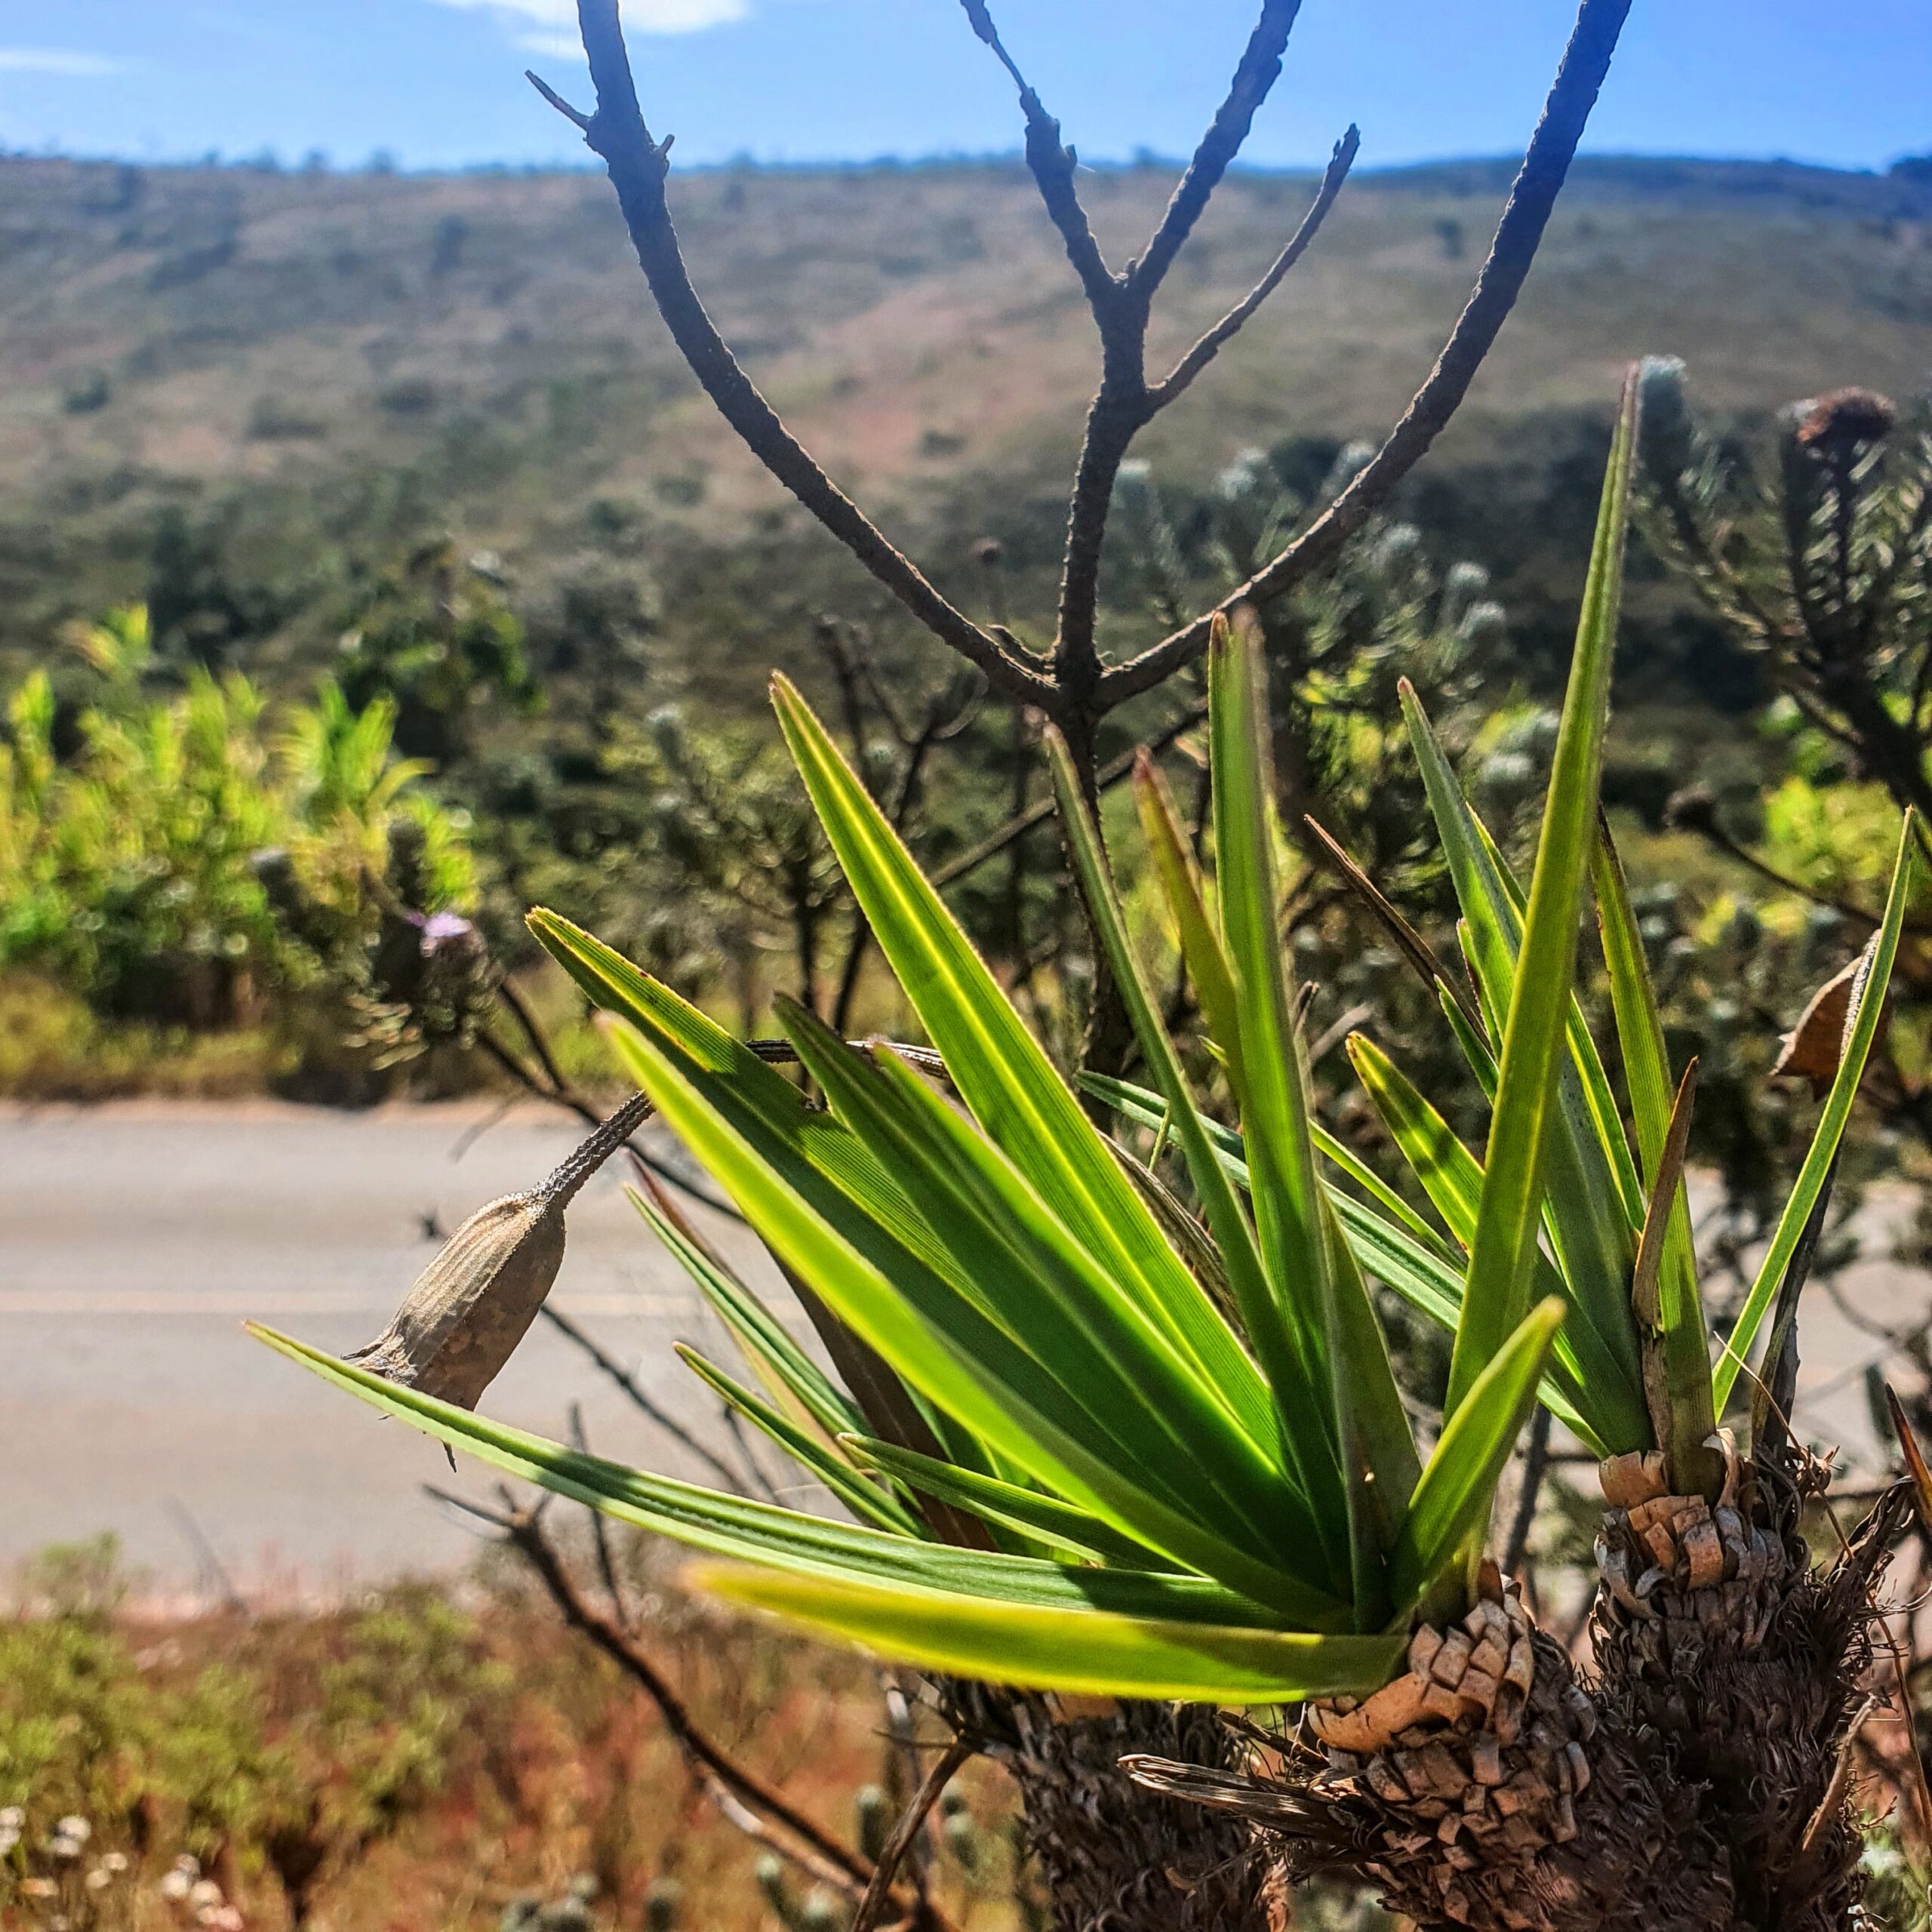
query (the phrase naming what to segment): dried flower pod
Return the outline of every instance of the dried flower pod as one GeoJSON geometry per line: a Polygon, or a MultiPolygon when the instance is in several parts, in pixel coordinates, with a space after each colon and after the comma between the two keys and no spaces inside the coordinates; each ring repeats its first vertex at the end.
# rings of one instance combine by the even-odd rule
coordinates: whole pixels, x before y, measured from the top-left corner
{"type": "Polygon", "coordinates": [[[415,1281],[394,1318],[378,1337],[346,1358],[405,1388],[472,1409],[526,1334],[556,1278],[565,1254],[565,1211],[583,1185],[650,1113],[650,1102],[639,1093],[598,1128],[539,1187],[490,1202],[466,1220],[415,1281]]]}
{"type": "Polygon", "coordinates": [[[1872,390],[1846,386],[1792,406],[1795,423],[1792,435],[1799,446],[1827,462],[1844,462],[1863,446],[1884,439],[1897,421],[1897,409],[1890,399],[1872,390]]]}

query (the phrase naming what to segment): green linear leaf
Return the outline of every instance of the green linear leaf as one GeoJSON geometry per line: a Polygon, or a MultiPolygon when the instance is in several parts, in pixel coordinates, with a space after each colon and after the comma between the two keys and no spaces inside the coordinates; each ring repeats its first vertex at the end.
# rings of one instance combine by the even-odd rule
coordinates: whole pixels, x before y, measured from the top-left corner
{"type": "Polygon", "coordinates": [[[1011,1162],[888,1050],[866,1061],[794,1001],[781,1004],[780,1022],[835,1112],[874,1151],[916,1186],[936,1234],[949,1245],[989,1313],[1050,1376],[1066,1403],[1078,1404],[1120,1444],[1137,1480],[1179,1509],[1212,1517],[1218,1533],[1271,1561],[1280,1537],[1312,1527],[1304,1503],[1289,1492],[1278,1465],[1213,1398],[1167,1337],[1066,1229],[1011,1162]]]}
{"type": "Polygon", "coordinates": [[[757,1295],[713,1257],[692,1242],[647,1196],[635,1189],[628,1194],[638,1211],[693,1279],[751,1364],[786,1392],[830,1438],[865,1428],[864,1419],[853,1403],[837,1389],[757,1295]]]}
{"type": "MultiPolygon", "coordinates": [[[[1472,1246],[1478,1223],[1484,1171],[1429,1101],[1367,1036],[1355,1035],[1348,1042],[1351,1058],[1377,1112],[1456,1238],[1466,1248],[1472,1246]]],[[[1586,1432],[1592,1441],[1648,1446],[1648,1425],[1643,1394],[1578,1308],[1567,1282],[1540,1250],[1534,1257],[1532,1291],[1537,1297],[1555,1294],[1565,1303],[1566,1318],[1554,1348],[1554,1366],[1568,1407],[1588,1418],[1586,1432]]]]}
{"type": "Polygon", "coordinates": [[[1534,1268],[1549,1140],[1556,1114],[1575,967],[1582,884],[1593,831],[1622,575],[1636,408],[1635,381],[1628,381],[1607,475],[1551,778],[1503,1044],[1480,1214],[1451,1371],[1447,1407],[1451,1417],[1523,1318],[1534,1268]]]}
{"type": "Polygon", "coordinates": [[[1293,1574],[1238,1548],[1123,1469],[1131,1460],[1117,1440],[1102,1432],[1077,1398],[968,1296],[906,1258],[888,1275],[796,1194],[644,1035],[632,1034],[626,1049],[629,1069],[672,1129],[730,1193],[740,1211],[775,1253],[907,1383],[1035,1478],[1100,1514],[1121,1531],[1307,1623],[1320,1620],[1333,1600],[1293,1574]]]}
{"type": "Polygon", "coordinates": [[[1374,1041],[1364,1034],[1353,1033],[1344,1042],[1350,1061],[1392,1140],[1454,1235],[1466,1247],[1473,1238],[1479,1210],[1483,1180],[1483,1168],[1450,1129],[1447,1124],[1374,1041]]]}
{"type": "MultiPolygon", "coordinates": [[[[1446,1260],[1456,1260],[1440,1232],[1347,1146],[1315,1121],[1310,1122],[1315,1152],[1350,1179],[1427,1247],[1446,1260]]],[[[1137,1124],[1157,1131],[1167,1121],[1166,1109],[1160,1095],[1133,1083],[1097,1074],[1082,1073],[1079,1086],[1137,1124]]],[[[1201,1123],[1230,1177],[1244,1192],[1250,1184],[1241,1138],[1237,1132],[1204,1116],[1201,1123]]]]}
{"type": "MultiPolygon", "coordinates": [[[[1401,1229],[1386,1220],[1366,1204],[1337,1192],[1331,1195],[1346,1235],[1364,1271],[1397,1294],[1422,1314],[1453,1333],[1457,1321],[1465,1285],[1463,1277],[1420,1247],[1401,1229]]],[[[1564,1358],[1564,1334],[1559,1331],[1538,1391],[1539,1400],[1598,1459],[1611,1454],[1586,1416],[1592,1402],[1574,1361],[1564,1358]]]]}
{"type": "MultiPolygon", "coordinates": [[[[1599,812],[1598,838],[1592,850],[1592,878],[1613,1007],[1648,1201],[1656,1197],[1675,1106],[1662,1019],[1625,875],[1607,821],[1599,812]]],[[[1683,1469],[1686,1481],[1705,1452],[1702,1446],[1716,1425],[1710,1396],[1710,1340],[1697,1272],[1687,1197],[1681,1186],[1673,1185],[1659,1262],[1657,1322],[1674,1431],[1673,1439],[1662,1443],[1673,1469],[1683,1469]]]]}
{"type": "Polygon", "coordinates": [[[874,1466],[912,1487],[1084,1557],[1142,1568],[1158,1566],[1158,1554],[1119,1534],[1093,1514],[1049,1495],[863,1436],[844,1438],[844,1446],[860,1465],[874,1466]]]}
{"type": "MultiPolygon", "coordinates": [[[[1543,1212],[1551,1240],[1579,1313],[1597,1332],[1635,1383],[1641,1372],[1627,1310],[1627,1284],[1642,1203],[1620,1183],[1629,1153],[1613,1106],[1605,1109],[1606,1085],[1595,1049],[1573,995],[1565,1022],[1567,1053],[1559,1067],[1543,1212]]],[[[1500,1038],[1514,986],[1522,924],[1521,894],[1485,830],[1464,799],[1413,692],[1404,690],[1402,702],[1464,916],[1457,933],[1492,1038],[1500,1038]]],[[[1475,1037],[1465,1016],[1444,998],[1445,1014],[1492,1102],[1500,1071],[1487,1044],[1475,1037]]]]}
{"type": "Polygon", "coordinates": [[[712,1593],[926,1669],[1069,1693],[1243,1705],[1273,1703],[1377,1688],[1395,1672],[1406,1637],[1318,1637],[1253,1629],[1178,1624],[1087,1611],[1022,1607],[912,1588],[867,1585],[703,1565],[694,1579],[712,1593]]]}
{"type": "MultiPolygon", "coordinates": [[[[1270,1361],[1278,1404],[1325,1415],[1332,1439],[1337,1432],[1325,1312],[1327,1269],[1306,1121],[1304,1075],[1281,958],[1271,812],[1272,783],[1256,654],[1223,620],[1217,623],[1209,645],[1211,761],[1217,896],[1235,1004],[1235,1031],[1214,1038],[1225,1056],[1240,1110],[1256,1224],[1282,1332],[1297,1360],[1277,1374],[1270,1361]]],[[[1307,1472],[1310,1495],[1322,1494],[1307,1472]]]]}
{"type": "MultiPolygon", "coordinates": [[[[1465,1283],[1462,1257],[1450,1254],[1432,1232],[1425,1229],[1426,1241],[1371,1205],[1331,1186],[1327,1190],[1344,1233],[1361,1269],[1452,1334],[1458,1321],[1465,1283]]],[[[1598,1354],[1599,1374],[1588,1385],[1569,1349],[1567,1321],[1557,1338],[1540,1393],[1543,1404],[1599,1459],[1614,1453],[1586,1417],[1586,1409],[1600,1404],[1602,1389],[1618,1385],[1607,1380],[1598,1354]]],[[[1124,1082],[1088,1075],[1082,1084],[1143,1126],[1156,1125],[1162,1112],[1158,1096],[1124,1082]]],[[[1217,1122],[1205,1123],[1224,1168],[1237,1188],[1246,1190],[1250,1180],[1239,1135],[1217,1122]]],[[[1546,1261],[1539,1268],[1539,1280],[1549,1292],[1564,1293],[1561,1278],[1546,1261]]],[[[1635,1405],[1640,1399],[1632,1392],[1627,1399],[1635,1405]]]]}
{"type": "Polygon", "coordinates": [[[1294,1399],[1306,1392],[1299,1359],[1245,1217],[1211,1146],[1190,1088],[1149,995],[1126,931],[1124,919],[1063,744],[1056,735],[1049,741],[1060,811],[1087,900],[1127,1005],[1144,1056],[1162,1091],[1167,1117],[1182,1149],[1220,1251],[1221,1263],[1251,1343],[1260,1356],[1273,1392],[1275,1425],[1288,1466],[1296,1472],[1304,1494],[1315,1497],[1309,1482],[1325,1473],[1325,1445],[1307,1438],[1314,1417],[1294,1399]]]}
{"type": "MultiPolygon", "coordinates": [[[[641,1472],[559,1444],[420,1394],[254,1323],[248,1331],[277,1352],[374,1407],[499,1469],[611,1515],[733,1561],[777,1565],[804,1575],[896,1583],[1035,1606],[1089,1609],[1186,1622],[1273,1628],[1275,1621],[1261,1605],[1202,1577],[1171,1572],[1063,1564],[1035,1558],[970,1551],[826,1519],[641,1472]]],[[[1331,1606],[1327,1628],[1340,1629],[1346,1619],[1339,1606],[1331,1606]]]]}
{"type": "Polygon", "coordinates": [[[1886,995],[1917,868],[1917,820],[1908,811],[1880,928],[1871,942],[1872,964],[1839,1066],[1827,1094],[1811,1144],[1734,1328],[1718,1358],[1712,1378],[1714,1407],[1721,1416],[1781,1278],[1832,1166],[1884,1014],[1886,995]]]}
{"type": "Polygon", "coordinates": [[[857,1473],[836,1454],[685,1343],[674,1345],[679,1357],[728,1405],[762,1432],[862,1521],[905,1536],[923,1536],[924,1527],[890,1494],[857,1473]]]}
{"type": "Polygon", "coordinates": [[[1391,1558],[1392,1588],[1399,1610],[1420,1602],[1437,1578],[1453,1566],[1472,1537],[1479,1540],[1488,1518],[1495,1491],[1534,1398],[1544,1359],[1564,1317],[1561,1303],[1551,1297],[1538,1303],[1489,1361],[1450,1419],[1425,1469],[1391,1558]]]}
{"type": "Polygon", "coordinates": [[[951,1078],[983,1128],[1049,1200],[1080,1241],[1125,1284],[1239,1415],[1266,1414],[1267,1397],[1258,1371],[1172,1250],[1069,1088],[1007,998],[964,933],[797,691],[781,676],[772,685],[780,724],[830,844],[892,969],[945,1061],[951,1078]]]}

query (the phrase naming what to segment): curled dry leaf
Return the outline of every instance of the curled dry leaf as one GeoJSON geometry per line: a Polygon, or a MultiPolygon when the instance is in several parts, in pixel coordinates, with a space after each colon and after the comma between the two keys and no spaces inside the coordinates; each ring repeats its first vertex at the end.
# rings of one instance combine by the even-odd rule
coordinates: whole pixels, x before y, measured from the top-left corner
{"type": "Polygon", "coordinates": [[[1780,1054],[1771,1069],[1772,1075],[1802,1078],[1810,1084],[1814,1099],[1824,1097],[1840,1065],[1852,994],[1869,962],[1869,953],[1861,953],[1817,990],[1794,1028],[1782,1038],[1780,1054]]]}
{"type": "Polygon", "coordinates": [[[565,1210],[583,1185],[648,1115],[651,1103],[639,1093],[602,1124],[539,1187],[489,1202],[466,1220],[417,1279],[392,1320],[375,1340],[346,1358],[399,1385],[472,1409],[527,1332],[556,1278],[565,1249],[565,1210]]]}

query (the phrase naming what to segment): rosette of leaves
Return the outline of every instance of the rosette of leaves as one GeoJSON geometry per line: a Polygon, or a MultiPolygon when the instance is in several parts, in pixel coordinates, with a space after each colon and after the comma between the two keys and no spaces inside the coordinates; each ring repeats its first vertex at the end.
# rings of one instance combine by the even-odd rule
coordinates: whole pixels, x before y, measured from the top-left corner
{"type": "Polygon", "coordinates": [[[1810,1223],[1881,1011],[1910,868],[1902,860],[1815,1143],[1739,1324],[1712,1359],[1680,1184],[1686,1099],[1672,1096],[1654,1004],[1597,805],[1636,419],[1633,389],[1614,447],[1531,881],[1521,891],[1456,786],[1417,706],[1407,720],[1462,906],[1475,998],[1438,972],[1446,1018],[1494,1100],[1484,1158],[1463,1149],[1393,1066],[1361,1048],[1358,1063],[1435,1209],[1426,1217],[1315,1126],[1278,927],[1278,844],[1261,661],[1251,633],[1221,627],[1209,663],[1214,877],[1203,876],[1150,766],[1139,775],[1140,817],[1232,1119],[1217,1121],[1162,1023],[1070,762],[1054,747],[1062,814],[1078,875],[1124,992],[1152,1085],[1112,1093],[1156,1122],[1180,1167],[1171,1183],[1098,1131],[803,700],[779,681],[780,721],[828,840],[958,1101],[933,1084],[931,1056],[850,1045],[796,1006],[783,1023],[823,1105],[614,952],[549,912],[532,915],[537,936],[604,1010],[626,1070],[732,1198],[824,1324],[844,1386],[820,1370],[743,1281],[662,1208],[638,1204],[725,1319],[764,1388],[692,1357],[693,1367],[845,1506],[845,1521],[721,1494],[572,1452],[272,1337],[324,1376],[491,1465],[708,1552],[718,1592],[940,1673],[1055,1690],[1258,1706],[1308,1701],[1326,1769],[1277,1786],[1235,1773],[1143,1763],[1158,1786],[1267,1821],[1295,1844],[1294,1868],[1366,1875],[1413,1916],[1487,1926],[1604,1925],[1620,1900],[1664,1905],[1649,1923],[1704,1923],[1739,1884],[1789,1876],[1837,1743],[1828,1713],[1794,1746],[1791,1701],[1755,1715],[1759,1736],[1820,1789],[1757,1875],[1741,1875],[1669,1761],[1646,1760],[1661,1714],[1593,1699],[1481,1555],[1497,1484],[1538,1394],[1605,1460],[1604,1580],[1638,1663],[1667,1680],[1715,1647],[1697,1595],[1714,1589],[1747,1646],[1810,1578],[1774,1475],[1747,1472],[1714,1426],[1810,1223]],[[1453,1331],[1444,1426],[1424,1452],[1400,1396],[1369,1282],[1398,1290],[1453,1331]],[[1627,1130],[1573,995],[1579,923],[1593,865],[1635,1135],[1627,1130]],[[1663,1640],[1679,1597],[1703,1649],[1663,1640]]]}

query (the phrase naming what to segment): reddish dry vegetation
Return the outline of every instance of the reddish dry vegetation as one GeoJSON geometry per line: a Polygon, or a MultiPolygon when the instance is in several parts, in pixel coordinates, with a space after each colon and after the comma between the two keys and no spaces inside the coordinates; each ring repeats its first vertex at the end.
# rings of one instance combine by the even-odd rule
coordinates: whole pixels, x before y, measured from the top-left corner
{"type": "MultiPolygon", "coordinates": [[[[305,1887],[307,1923],[368,1932],[497,1927],[515,1901],[588,1894],[595,1928],[671,1923],[693,1932],[736,1932],[782,1924],[755,1875],[764,1850],[724,1822],[701,1791],[648,1700],[515,1583],[458,1604],[435,1592],[404,1591],[328,1614],[252,1617],[227,1613],[164,1623],[72,1614],[0,1623],[0,1807],[24,1801],[20,1844],[0,1859],[0,1927],[176,1927],[196,1924],[193,1906],[165,1896],[162,1880],[186,1852],[251,1928],[295,1924],[305,1887]],[[85,1854],[63,1866],[46,1850],[68,1816],[89,1820],[85,1854]],[[83,1897],[85,1875],[113,1853],[128,1864],[83,1897]],[[52,1730],[66,1740],[35,1769],[35,1740],[52,1730]]],[[[879,1680],[863,1660],[817,1650],[658,1591],[638,1595],[640,1631],[706,1728],[844,1841],[857,1843],[860,1791],[891,1777],[879,1680]]],[[[984,1852],[941,1859],[937,1890],[958,1926],[992,1932],[1011,1917],[1003,1792],[996,1773],[972,1766],[959,1782],[984,1852]]],[[[792,1872],[786,1881],[794,1914],[811,1900],[811,1879],[792,1872]]]]}

